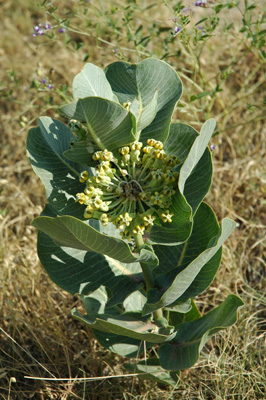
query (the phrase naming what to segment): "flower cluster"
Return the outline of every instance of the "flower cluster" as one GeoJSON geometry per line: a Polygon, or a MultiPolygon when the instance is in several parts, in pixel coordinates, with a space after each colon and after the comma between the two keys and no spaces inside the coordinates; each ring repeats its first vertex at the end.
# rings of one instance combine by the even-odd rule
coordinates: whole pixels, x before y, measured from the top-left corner
{"type": "Polygon", "coordinates": [[[196,0],[195,6],[198,6],[207,7],[207,0],[196,0]]]}
{"type": "Polygon", "coordinates": [[[43,36],[46,32],[48,30],[52,29],[52,27],[50,23],[46,22],[47,23],[36,25],[34,28],[34,32],[32,36],[36,37],[36,36],[40,35],[38,36],[43,36]]]}
{"type": "Polygon", "coordinates": [[[103,226],[107,226],[109,222],[113,223],[120,232],[122,238],[130,240],[136,235],[147,233],[156,220],[171,224],[173,215],[169,210],[172,202],[172,198],[177,189],[179,175],[175,170],[180,161],[173,155],[168,156],[163,149],[163,143],[153,139],[148,139],[145,148],[141,142],[132,143],[119,149],[117,158],[109,150],[97,151],[93,156],[93,160],[98,163],[94,176],[89,176],[88,171],[83,171],[80,176],[80,182],[87,183],[84,192],[76,194],[76,201],[86,206],[84,217],[100,220],[103,226]]]}
{"type": "Polygon", "coordinates": [[[176,36],[177,33],[181,31],[181,27],[177,25],[176,25],[173,32],[171,32],[172,36],[176,36]]]}
{"type": "Polygon", "coordinates": [[[199,26],[198,27],[199,32],[200,31],[202,36],[206,35],[205,34],[205,30],[203,26],[201,25],[199,26]]]}
{"type": "Polygon", "coordinates": [[[42,84],[45,85],[46,85],[47,89],[51,90],[54,89],[54,85],[50,82],[48,78],[43,78],[41,81],[42,84]]]}

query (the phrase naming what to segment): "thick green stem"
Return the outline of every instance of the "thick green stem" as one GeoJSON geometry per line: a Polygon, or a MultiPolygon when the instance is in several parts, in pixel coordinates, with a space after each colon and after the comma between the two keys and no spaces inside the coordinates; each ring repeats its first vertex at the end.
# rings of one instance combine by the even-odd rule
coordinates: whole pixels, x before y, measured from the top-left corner
{"type": "MultiPolygon", "coordinates": [[[[156,285],[153,273],[152,274],[152,269],[149,264],[140,263],[143,273],[147,292],[150,289],[155,287],[156,285]]],[[[143,239],[141,234],[137,234],[136,236],[135,234],[135,240],[137,249],[140,253],[140,251],[144,246],[144,244],[143,239]]],[[[153,312],[154,321],[161,317],[163,317],[163,314],[162,309],[160,309],[153,312]]]]}

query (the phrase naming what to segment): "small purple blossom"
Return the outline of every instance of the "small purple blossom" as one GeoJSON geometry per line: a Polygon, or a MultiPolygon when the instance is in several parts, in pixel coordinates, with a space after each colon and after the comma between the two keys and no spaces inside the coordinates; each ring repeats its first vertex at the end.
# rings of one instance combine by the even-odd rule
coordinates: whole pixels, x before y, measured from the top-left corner
{"type": "Polygon", "coordinates": [[[208,7],[207,6],[207,0],[195,0],[197,1],[193,4],[196,6],[208,7]]]}
{"type": "Polygon", "coordinates": [[[43,78],[41,81],[42,84],[46,84],[47,82],[47,78],[43,78]]]}
{"type": "Polygon", "coordinates": [[[198,30],[200,30],[202,34],[203,37],[205,35],[205,31],[204,27],[200,25],[199,27],[198,25],[198,30]]]}
{"type": "Polygon", "coordinates": [[[61,33],[65,33],[66,32],[66,28],[62,27],[60,28],[59,28],[58,32],[61,33]]]}
{"type": "Polygon", "coordinates": [[[50,23],[49,22],[45,22],[47,23],[36,25],[34,28],[34,32],[32,36],[35,37],[39,35],[39,36],[43,36],[46,32],[48,30],[52,29],[52,27],[50,23]]]}
{"type": "Polygon", "coordinates": [[[49,85],[48,83],[48,89],[51,90],[54,88],[54,85],[50,83],[49,85]]]}
{"type": "Polygon", "coordinates": [[[212,144],[210,147],[211,151],[213,151],[218,147],[214,144],[212,144]]]}
{"type": "Polygon", "coordinates": [[[173,32],[171,32],[172,36],[178,35],[176,34],[181,31],[181,27],[176,25],[173,32]]]}
{"type": "Polygon", "coordinates": [[[35,38],[38,34],[40,27],[39,26],[35,26],[34,29],[33,37],[34,36],[35,38]]]}

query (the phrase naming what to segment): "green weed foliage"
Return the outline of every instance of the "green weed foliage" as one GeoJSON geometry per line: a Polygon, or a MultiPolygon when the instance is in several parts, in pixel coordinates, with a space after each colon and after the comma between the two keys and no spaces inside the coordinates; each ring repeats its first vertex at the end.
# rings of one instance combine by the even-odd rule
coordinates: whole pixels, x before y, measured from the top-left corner
{"type": "MultiPolygon", "coordinates": [[[[266,220],[265,183],[266,146],[265,141],[265,44],[266,28],[265,5],[263,1],[240,0],[225,1],[209,0],[206,7],[195,5],[196,1],[149,0],[93,1],[12,1],[0,3],[1,26],[0,55],[2,63],[0,93],[2,132],[0,205],[1,268],[3,279],[1,284],[0,395],[9,399],[37,398],[142,400],[151,399],[263,399],[266,395],[266,380],[264,368],[265,340],[265,233],[266,220]],[[150,56],[167,62],[177,71],[183,83],[183,94],[173,113],[173,123],[188,123],[197,131],[208,118],[215,118],[217,125],[211,140],[214,169],[213,187],[207,197],[219,220],[229,216],[239,225],[224,246],[222,262],[218,275],[207,292],[197,298],[196,303],[201,313],[206,314],[232,293],[239,295],[244,302],[236,325],[211,339],[205,346],[197,363],[190,369],[182,372],[179,384],[171,388],[159,383],[155,384],[140,380],[137,374],[143,372],[143,359],[136,357],[131,359],[131,364],[137,364],[131,375],[125,375],[124,358],[110,353],[96,342],[89,328],[71,317],[71,309],[75,306],[81,315],[85,312],[78,298],[57,289],[40,266],[36,253],[36,231],[29,223],[39,214],[45,203],[45,196],[39,180],[32,173],[24,150],[26,133],[30,127],[35,126],[37,116],[44,115],[67,122],[59,112],[59,105],[73,100],[71,88],[73,76],[82,70],[85,63],[92,63],[103,69],[109,64],[118,61],[139,63],[150,56]],[[76,378],[91,378],[81,382],[76,378]]],[[[157,358],[156,348],[151,355],[157,358]]]]}

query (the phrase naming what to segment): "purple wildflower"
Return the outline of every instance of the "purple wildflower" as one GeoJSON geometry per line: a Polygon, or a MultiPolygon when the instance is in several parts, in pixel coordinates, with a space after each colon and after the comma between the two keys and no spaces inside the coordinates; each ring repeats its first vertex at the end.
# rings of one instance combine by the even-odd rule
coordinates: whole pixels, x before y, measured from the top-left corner
{"type": "Polygon", "coordinates": [[[47,83],[47,79],[45,78],[43,78],[41,82],[42,84],[46,84],[47,83]]]}
{"type": "Polygon", "coordinates": [[[48,83],[48,89],[51,90],[54,88],[54,85],[50,83],[49,85],[48,83]]]}
{"type": "Polygon", "coordinates": [[[52,27],[50,23],[49,22],[45,22],[47,23],[41,24],[41,23],[38,25],[34,27],[34,30],[33,37],[35,37],[39,35],[39,36],[43,36],[46,32],[48,30],[52,29],[52,27]]]}
{"type": "Polygon", "coordinates": [[[181,27],[176,25],[173,32],[171,32],[172,37],[173,36],[176,36],[178,32],[182,31],[181,30],[181,27]]]}
{"type": "Polygon", "coordinates": [[[50,23],[46,22],[44,25],[44,29],[47,30],[51,29],[52,27],[50,23]]]}
{"type": "Polygon", "coordinates": [[[204,30],[203,26],[199,25],[201,26],[198,26],[198,28],[201,32],[203,37],[205,34],[205,28],[204,30]]]}
{"type": "Polygon", "coordinates": [[[213,143],[210,147],[211,151],[214,151],[215,150],[217,146],[214,144],[213,143]]]}
{"type": "Polygon", "coordinates": [[[61,33],[65,33],[66,32],[66,28],[62,27],[60,28],[59,28],[58,32],[61,33]]]}
{"type": "Polygon", "coordinates": [[[35,38],[38,34],[40,27],[39,26],[35,26],[34,29],[33,37],[34,36],[35,38]]]}
{"type": "Polygon", "coordinates": [[[208,7],[207,6],[207,0],[196,0],[196,3],[193,4],[196,6],[208,7]]]}

